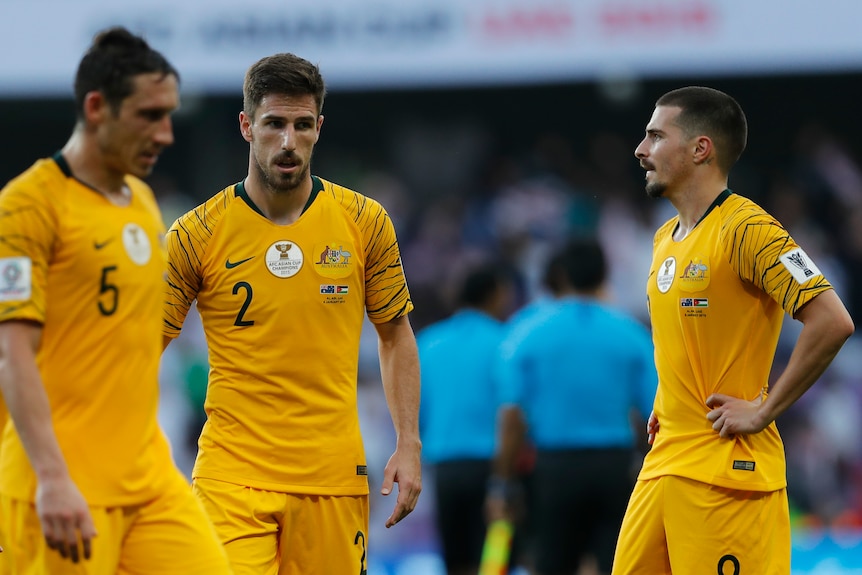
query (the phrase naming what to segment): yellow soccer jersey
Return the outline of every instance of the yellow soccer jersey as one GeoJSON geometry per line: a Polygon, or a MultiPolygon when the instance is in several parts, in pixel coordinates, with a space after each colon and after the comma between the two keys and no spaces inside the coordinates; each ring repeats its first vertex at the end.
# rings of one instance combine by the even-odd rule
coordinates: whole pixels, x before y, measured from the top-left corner
{"type": "Polygon", "coordinates": [[[647,289],[659,382],[654,408],[661,428],[639,474],[642,480],[664,475],[676,475],[727,488],[761,491],[778,490],[786,485],[784,447],[774,423],[760,433],[723,440],[711,426],[705,401],[713,392],[753,400],[766,390],[784,313],[793,316],[804,304],[831,287],[819,270],[775,219],[753,202],[726,190],[687,237],[677,243],[671,238],[679,220],[675,217],[657,231],[647,289]]]}
{"type": "MultiPolygon", "coordinates": [[[[0,320],[32,320],[44,326],[36,360],[51,405],[54,430],[73,479],[91,506],[135,505],[153,498],[173,467],[169,445],[157,423],[158,389],[165,254],[163,243],[164,226],[151,190],[141,180],[127,178],[132,203],[119,207],[75,178],[59,153],[52,159],[40,160],[5,187],[0,197],[0,320]]],[[[37,481],[13,425],[6,425],[3,447],[0,489],[9,496],[32,502],[37,481]]]]}
{"type": "Polygon", "coordinates": [[[393,224],[379,202],[314,176],[314,190],[303,214],[292,225],[277,225],[265,218],[249,199],[242,184],[232,185],[177,220],[167,235],[169,267],[165,336],[176,337],[195,298],[208,344],[210,371],[205,409],[207,414],[193,475],[275,491],[328,495],[356,495],[368,493],[365,459],[357,412],[357,378],[359,341],[365,311],[373,322],[385,322],[408,313],[412,309],[393,224]]]}

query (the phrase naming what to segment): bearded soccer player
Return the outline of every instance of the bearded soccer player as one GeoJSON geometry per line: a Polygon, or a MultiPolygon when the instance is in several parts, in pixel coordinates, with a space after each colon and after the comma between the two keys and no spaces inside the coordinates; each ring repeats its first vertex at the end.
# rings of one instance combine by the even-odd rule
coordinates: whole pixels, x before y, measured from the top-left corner
{"type": "Polygon", "coordinates": [[[413,510],[421,489],[420,446],[418,430],[419,372],[415,338],[408,319],[412,304],[402,268],[394,227],[384,208],[373,199],[311,174],[310,160],[321,130],[325,86],[317,66],[292,54],[277,54],[258,61],[247,70],[239,129],[250,148],[248,176],[176,220],[167,236],[169,267],[164,343],[177,336],[192,302],[196,300],[208,344],[210,370],[205,409],[207,415],[193,472],[193,489],[209,512],[237,575],[365,573],[367,566],[369,508],[367,470],[357,411],[357,380],[359,341],[365,313],[376,326],[383,384],[396,432],[397,446],[384,471],[382,493],[387,496],[398,482],[397,501],[386,525],[391,527],[413,510]]]}
{"type": "Polygon", "coordinates": [[[849,314],[816,264],[775,219],[754,202],[728,189],[728,175],[747,143],[747,121],[739,104],[725,93],[706,87],[685,87],[660,97],[635,154],[646,171],[646,194],[667,199],[679,212],[656,232],[647,290],[659,384],[648,432],[654,437],[632,494],[616,548],[613,575],[650,575],[700,573],[784,575],[790,572],[791,544],[784,448],[774,421],[815,383],[855,329],[849,314]],[[767,386],[784,313],[803,325],[788,363],[771,386],[767,386]]]}
{"type": "Polygon", "coordinates": [[[0,470],[0,512],[6,548],[0,563],[1,573],[99,574],[130,573],[191,574],[230,574],[227,559],[204,512],[172,459],[169,444],[157,421],[163,282],[166,266],[163,243],[164,225],[152,191],[141,179],[150,174],[162,150],[173,142],[171,115],[179,104],[178,74],[168,61],[143,40],[120,27],[99,33],[79,64],[75,82],[77,121],[69,141],[54,157],[42,159],[8,184],[0,194],[0,368],[0,386],[14,425],[5,425],[0,470]]]}

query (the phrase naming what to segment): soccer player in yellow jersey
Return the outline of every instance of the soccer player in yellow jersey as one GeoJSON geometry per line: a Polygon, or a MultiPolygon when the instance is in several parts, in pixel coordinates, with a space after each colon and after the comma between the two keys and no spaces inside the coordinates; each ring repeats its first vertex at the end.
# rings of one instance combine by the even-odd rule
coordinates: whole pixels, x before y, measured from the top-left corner
{"type": "Polygon", "coordinates": [[[0,558],[0,574],[100,575],[129,574],[230,574],[229,562],[201,506],[172,459],[169,445],[157,422],[163,286],[166,265],[163,222],[151,189],[140,179],[151,173],[161,151],[173,142],[171,115],[179,103],[178,74],[168,61],[141,38],[120,27],[100,32],[80,63],[75,80],[76,125],[66,145],[52,157],[41,159],[3,188],[0,199],[0,384],[13,424],[5,425],[0,460],[0,517],[6,550],[0,558]]]}
{"type": "Polygon", "coordinates": [[[387,496],[398,482],[397,502],[385,525],[392,526],[413,510],[421,489],[420,446],[418,430],[419,372],[415,338],[407,315],[412,309],[393,224],[382,206],[371,198],[310,174],[312,151],[320,135],[325,86],[317,65],[285,52],[264,58],[249,67],[244,82],[244,103],[238,119],[241,135],[249,144],[249,168],[245,180],[229,186],[176,221],[167,234],[169,268],[164,343],[178,335],[191,304],[196,300],[208,344],[210,371],[205,407],[207,415],[193,472],[193,488],[210,514],[237,575],[325,575],[366,572],[369,518],[367,469],[357,413],[357,379],[359,339],[366,313],[378,334],[382,381],[397,436],[396,448],[384,471],[382,493],[387,496]]]}
{"type": "Polygon", "coordinates": [[[790,571],[791,543],[783,445],[774,421],[820,377],[854,329],[852,320],[836,293],[813,261],[778,222],[755,203],[728,190],[728,174],[747,144],[747,122],[739,104],[725,93],[706,87],[685,87],[661,96],[635,154],[646,173],[646,192],[652,198],[666,197],[679,213],[657,231],[647,290],[659,384],[649,427],[653,447],[646,456],[621,529],[613,569],[613,575],[684,575],[697,573],[787,575],[790,571]],[[788,364],[768,388],[770,370],[785,312],[803,325],[788,364]]]}

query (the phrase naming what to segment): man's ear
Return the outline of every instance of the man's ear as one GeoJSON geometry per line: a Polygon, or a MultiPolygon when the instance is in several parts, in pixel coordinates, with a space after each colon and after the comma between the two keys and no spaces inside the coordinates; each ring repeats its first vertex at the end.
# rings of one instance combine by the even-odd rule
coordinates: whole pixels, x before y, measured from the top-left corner
{"type": "Polygon", "coordinates": [[[97,91],[91,91],[86,94],[83,101],[83,113],[87,124],[98,124],[103,121],[107,114],[110,114],[110,107],[108,103],[101,92],[97,91]]]}
{"type": "Polygon", "coordinates": [[[694,163],[699,165],[700,164],[709,162],[715,159],[715,149],[712,140],[706,136],[699,136],[694,140],[693,159],[694,163]]]}
{"type": "Polygon", "coordinates": [[[324,117],[321,113],[318,117],[317,122],[315,140],[315,144],[317,143],[319,139],[322,126],[323,125],[324,117]]]}
{"type": "Polygon", "coordinates": [[[239,121],[240,131],[242,136],[247,142],[251,142],[253,140],[251,127],[252,121],[250,117],[242,110],[239,114],[239,121]]]}

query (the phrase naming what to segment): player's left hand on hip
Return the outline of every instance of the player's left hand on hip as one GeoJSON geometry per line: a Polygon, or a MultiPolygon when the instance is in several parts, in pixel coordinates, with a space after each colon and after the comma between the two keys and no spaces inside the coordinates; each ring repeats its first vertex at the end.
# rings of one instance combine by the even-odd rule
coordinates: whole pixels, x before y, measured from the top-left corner
{"type": "Polygon", "coordinates": [[[737,434],[750,434],[759,432],[766,426],[761,423],[759,407],[762,402],[762,396],[753,401],[746,400],[722,394],[713,394],[707,399],[706,404],[711,410],[706,416],[708,420],[712,422],[712,427],[723,438],[731,438],[737,434]]]}

